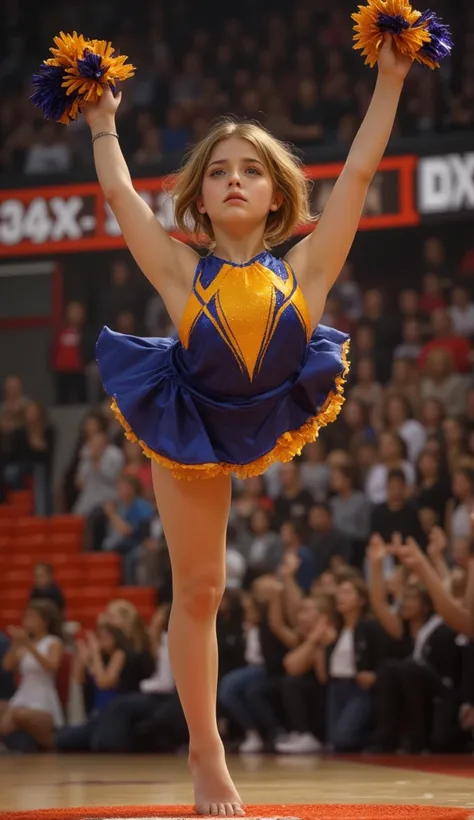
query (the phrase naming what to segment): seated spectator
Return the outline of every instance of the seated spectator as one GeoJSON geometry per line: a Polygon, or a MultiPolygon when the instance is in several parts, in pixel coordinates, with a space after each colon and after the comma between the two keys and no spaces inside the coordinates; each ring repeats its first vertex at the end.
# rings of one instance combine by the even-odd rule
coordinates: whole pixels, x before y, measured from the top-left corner
{"type": "Polygon", "coordinates": [[[80,459],[85,445],[89,443],[96,433],[101,432],[107,434],[108,430],[108,422],[106,416],[99,410],[91,410],[82,419],[80,428],[71,459],[64,476],[64,480],[61,494],[62,498],[61,508],[67,512],[71,512],[79,494],[79,489],[76,483],[77,472],[80,459]]]}
{"type": "Polygon", "coordinates": [[[0,705],[0,736],[8,745],[8,738],[19,730],[34,739],[40,749],[52,749],[54,744],[54,730],[63,724],[64,716],[55,683],[55,679],[61,664],[63,651],[60,616],[54,604],[49,601],[33,601],[27,606],[21,627],[10,627],[8,631],[12,642],[3,659],[3,669],[8,672],[20,672],[21,679],[18,689],[9,701],[0,705]]]}
{"type": "Polygon", "coordinates": [[[354,577],[346,580],[342,578],[336,587],[336,609],[341,621],[341,629],[329,625],[318,646],[316,661],[317,676],[320,684],[328,686],[327,728],[327,742],[330,749],[337,752],[360,751],[367,743],[372,720],[373,706],[373,689],[377,680],[377,673],[386,652],[386,642],[377,623],[367,617],[368,595],[365,583],[360,578],[354,577]]]}
{"type": "Polygon", "coordinates": [[[29,402],[24,409],[24,424],[11,432],[9,439],[9,445],[5,456],[4,479],[8,486],[13,489],[22,489],[26,478],[31,480],[33,488],[35,513],[39,515],[49,515],[52,511],[52,496],[51,487],[55,437],[54,429],[48,420],[44,407],[37,402],[29,402]]]}
{"type": "Polygon", "coordinates": [[[313,442],[307,444],[303,451],[302,458],[300,465],[300,474],[302,487],[308,490],[316,502],[323,503],[327,501],[330,479],[330,470],[326,462],[327,451],[324,442],[320,436],[313,442]]]}
{"type": "Polygon", "coordinates": [[[421,396],[422,400],[431,399],[437,400],[442,404],[445,411],[455,415],[461,414],[464,407],[467,388],[465,377],[454,371],[452,359],[450,352],[440,347],[431,349],[427,354],[424,360],[421,383],[421,396]]]}
{"type": "Polygon", "coordinates": [[[54,571],[51,564],[44,562],[38,562],[34,568],[34,585],[30,593],[29,601],[40,600],[48,600],[55,604],[60,614],[63,614],[65,607],[65,602],[63,593],[60,587],[55,583],[54,576],[54,571]]]}
{"type": "Polygon", "coordinates": [[[418,320],[414,319],[407,319],[403,322],[402,329],[402,342],[395,348],[394,355],[394,359],[408,359],[417,363],[422,349],[422,328],[418,320]]]}
{"type": "Polygon", "coordinates": [[[436,271],[430,271],[423,276],[422,285],[422,291],[419,302],[420,310],[424,313],[430,315],[439,310],[444,310],[446,307],[446,300],[444,296],[442,280],[436,271]]]}
{"type": "Polygon", "coordinates": [[[467,468],[460,468],[452,475],[452,489],[455,506],[451,516],[451,545],[453,553],[458,556],[464,555],[467,560],[469,552],[471,534],[471,518],[474,501],[474,470],[467,468]]]}
{"type": "Polygon", "coordinates": [[[289,520],[296,520],[306,523],[309,510],[313,504],[314,500],[310,492],[302,486],[300,471],[299,466],[294,460],[290,462],[281,464],[279,473],[280,483],[280,493],[275,500],[274,509],[274,521],[276,529],[279,530],[283,523],[289,520]]]}
{"type": "Polygon", "coordinates": [[[417,362],[408,358],[394,358],[392,365],[390,380],[386,386],[385,391],[385,396],[387,397],[392,394],[403,395],[406,399],[413,410],[417,411],[419,406],[420,398],[420,377],[417,362]]]}
{"type": "Polygon", "coordinates": [[[442,526],[444,526],[447,505],[451,496],[451,492],[449,484],[449,477],[442,469],[439,455],[433,453],[425,449],[422,453],[418,461],[418,477],[415,498],[417,505],[420,510],[428,508],[437,513],[442,526]]]}
{"type": "Polygon", "coordinates": [[[309,529],[308,546],[312,552],[316,563],[316,578],[329,568],[335,568],[334,563],[351,563],[351,546],[347,536],[338,530],[334,523],[330,507],[326,505],[319,504],[312,507],[309,513],[309,529]]]}
{"type": "Polygon", "coordinates": [[[390,543],[396,534],[400,534],[404,541],[411,536],[420,542],[426,542],[421,529],[416,506],[407,496],[407,484],[404,472],[400,469],[389,470],[387,482],[387,501],[374,507],[371,519],[371,532],[379,534],[385,542],[390,543]]]}
{"type": "Polygon", "coordinates": [[[187,732],[183,714],[175,690],[168,649],[168,631],[170,607],[166,605],[158,609],[152,619],[148,632],[152,653],[155,659],[155,668],[152,674],[140,682],[138,691],[123,689],[119,695],[111,701],[100,715],[92,740],[92,747],[94,752],[116,753],[156,751],[175,751],[177,747],[187,741],[187,732]]]}
{"type": "Polygon", "coordinates": [[[346,316],[353,322],[359,321],[362,316],[363,308],[363,302],[361,290],[359,285],[354,278],[354,271],[353,266],[350,261],[346,261],[335,284],[333,289],[335,293],[341,301],[343,310],[346,316]]]}
{"type": "Polygon", "coordinates": [[[413,411],[406,397],[402,394],[399,395],[392,393],[387,398],[385,403],[383,416],[384,428],[398,433],[405,443],[407,450],[407,457],[410,462],[415,463],[424,447],[426,440],[426,433],[421,423],[414,418],[413,411]]]}
{"type": "Polygon", "coordinates": [[[381,569],[386,553],[386,547],[382,539],[373,537],[367,554],[371,565],[371,584],[370,589],[372,609],[384,629],[394,642],[393,651],[396,657],[385,662],[379,671],[377,689],[377,725],[375,750],[387,753],[402,747],[407,753],[418,753],[426,749],[448,752],[453,740],[453,718],[457,711],[455,687],[459,685],[460,665],[459,651],[455,641],[455,635],[434,612],[430,596],[416,584],[405,587],[399,612],[393,611],[388,605],[383,587],[381,569]]]}
{"type": "Polygon", "coordinates": [[[273,576],[262,576],[253,583],[251,596],[246,601],[245,625],[246,647],[245,655],[247,666],[231,671],[221,679],[218,692],[218,701],[246,737],[238,749],[243,753],[256,753],[266,748],[272,748],[282,730],[272,705],[272,696],[278,695],[281,679],[284,673],[283,664],[285,646],[273,632],[269,622],[269,603],[275,584],[279,584],[273,576]]]}
{"type": "Polygon", "coordinates": [[[284,551],[282,557],[281,564],[285,563],[289,556],[294,556],[298,562],[298,567],[294,576],[297,583],[307,595],[314,580],[317,576],[317,567],[315,557],[311,549],[305,546],[307,531],[300,523],[293,521],[288,521],[282,525],[280,532],[280,536],[284,551]]]}
{"type": "Polygon", "coordinates": [[[152,478],[150,459],[145,456],[139,445],[126,439],[123,446],[123,451],[125,459],[125,465],[123,471],[124,476],[130,475],[135,477],[140,483],[143,489],[144,496],[151,501],[154,500],[152,478]]]}
{"type": "Polygon", "coordinates": [[[449,313],[445,310],[438,309],[433,312],[431,319],[433,335],[433,339],[424,346],[420,354],[418,362],[420,369],[423,369],[430,354],[436,350],[443,350],[450,354],[454,371],[462,374],[467,373],[471,370],[470,359],[470,343],[465,337],[457,335],[453,332],[452,322],[449,313]]]}
{"type": "Polygon", "coordinates": [[[351,547],[351,563],[360,568],[363,562],[363,557],[370,531],[370,524],[371,506],[364,493],[356,488],[355,475],[353,469],[341,467],[332,471],[331,478],[332,489],[336,493],[331,498],[329,502],[333,520],[337,522],[338,530],[349,540],[351,547]]]}
{"type": "Polygon", "coordinates": [[[379,460],[368,472],[365,484],[365,491],[370,501],[374,504],[384,503],[387,499],[388,474],[392,470],[403,470],[408,490],[412,492],[415,482],[415,471],[413,466],[406,458],[406,446],[402,438],[396,433],[388,431],[381,434],[379,442],[379,460]]]}
{"type": "Polygon", "coordinates": [[[106,528],[107,534],[101,545],[101,549],[105,551],[115,551],[123,556],[124,583],[130,585],[135,584],[135,567],[141,553],[140,544],[144,526],[153,519],[154,511],[153,506],[141,496],[142,488],[140,482],[133,475],[122,475],[117,484],[117,501],[108,501],[104,503],[103,508],[107,521],[106,528]]]}
{"type": "Polygon", "coordinates": [[[70,302],[66,304],[64,322],[56,334],[53,344],[51,360],[51,364],[55,379],[56,401],[58,405],[82,404],[86,403],[86,390],[84,344],[86,314],[84,305],[79,302],[70,302]]]}
{"type": "Polygon", "coordinates": [[[250,517],[249,526],[251,537],[248,543],[244,546],[240,546],[240,550],[245,559],[247,567],[247,582],[243,585],[247,587],[249,577],[252,581],[256,568],[266,573],[274,573],[281,562],[284,548],[280,537],[271,527],[271,514],[263,509],[255,509],[250,517]]]}
{"type": "Polygon", "coordinates": [[[242,546],[248,545],[249,539],[249,522],[254,511],[258,509],[271,510],[272,504],[267,492],[266,480],[264,476],[255,476],[239,482],[235,486],[235,496],[233,497],[229,521],[236,531],[236,542],[242,546]]]}
{"type": "Polygon", "coordinates": [[[55,742],[56,750],[63,752],[80,752],[93,750],[93,736],[101,713],[116,696],[120,688],[120,680],[126,659],[126,642],[124,634],[118,628],[103,624],[95,632],[88,632],[85,637],[77,641],[72,674],[75,682],[81,686],[87,682],[89,686],[91,709],[86,721],[81,725],[64,727],[59,730],[55,742]]]}
{"type": "Polygon", "coordinates": [[[467,447],[466,426],[462,416],[455,417],[449,416],[443,420],[442,429],[444,440],[445,455],[448,469],[452,473],[463,467],[471,467],[472,463],[467,452],[467,447]]]}
{"type": "Polygon", "coordinates": [[[383,390],[382,386],[376,379],[376,372],[375,363],[372,357],[360,357],[357,361],[355,373],[355,385],[349,389],[349,398],[361,401],[366,405],[370,413],[377,411],[383,399],[383,390]]]}
{"type": "Polygon", "coordinates": [[[334,601],[331,597],[321,595],[302,599],[296,614],[296,627],[289,626],[285,621],[282,595],[275,592],[270,611],[270,616],[274,630],[289,649],[283,661],[286,673],[281,682],[281,692],[282,704],[289,736],[276,742],[276,751],[285,754],[306,754],[321,751],[326,732],[325,721],[325,687],[320,684],[315,673],[316,650],[330,627],[335,625],[334,601]]]}
{"type": "Polygon", "coordinates": [[[474,305],[471,300],[468,289],[459,285],[452,289],[451,298],[451,305],[449,312],[452,323],[454,333],[458,335],[470,338],[474,336],[474,305]]]}
{"type": "MultiPolygon", "coordinates": [[[[331,439],[333,446],[337,446],[346,450],[353,455],[357,452],[358,448],[369,442],[375,442],[375,433],[370,421],[370,407],[364,402],[351,396],[346,401],[342,409],[340,420],[338,423],[336,432],[330,431],[331,439]]],[[[329,458],[333,457],[331,452],[329,458]]]]}
{"type": "Polygon", "coordinates": [[[114,501],[117,497],[117,480],[122,471],[124,464],[124,457],[118,447],[108,443],[107,437],[104,432],[96,432],[82,448],[76,475],[76,485],[80,492],[73,509],[74,514],[86,516],[108,501],[114,501]]]}

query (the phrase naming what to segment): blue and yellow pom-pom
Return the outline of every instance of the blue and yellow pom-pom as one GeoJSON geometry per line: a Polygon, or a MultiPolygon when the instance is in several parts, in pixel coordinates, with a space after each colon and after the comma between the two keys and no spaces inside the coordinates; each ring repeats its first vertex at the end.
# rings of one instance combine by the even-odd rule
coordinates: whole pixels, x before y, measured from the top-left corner
{"type": "Polygon", "coordinates": [[[376,64],[385,32],[393,35],[396,46],[402,54],[432,69],[439,68],[441,61],[451,53],[453,43],[449,28],[431,11],[420,12],[413,9],[408,0],[368,0],[368,6],[359,6],[359,11],[352,15],[355,24],[354,48],[362,50],[362,55],[366,57],[366,63],[372,67],[376,64]]]}
{"type": "Polygon", "coordinates": [[[135,68],[130,64],[124,65],[128,57],[116,55],[110,42],[95,39],[87,41],[80,33],[66,34],[62,32],[54,40],[55,45],[49,49],[53,56],[41,64],[39,71],[32,79],[33,93],[30,98],[35,105],[42,110],[47,119],[66,124],[77,118],[81,102],[97,102],[103,93],[105,87],[109,86],[114,94],[117,89],[117,83],[133,76],[135,68]]]}

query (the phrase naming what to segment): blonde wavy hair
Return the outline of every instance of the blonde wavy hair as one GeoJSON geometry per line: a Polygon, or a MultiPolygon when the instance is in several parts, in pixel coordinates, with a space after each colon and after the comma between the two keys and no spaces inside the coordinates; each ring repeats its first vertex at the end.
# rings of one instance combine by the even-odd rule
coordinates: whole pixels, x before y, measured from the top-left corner
{"type": "Polygon", "coordinates": [[[313,222],[309,204],[309,186],[302,164],[292,153],[288,146],[273,136],[265,129],[256,123],[225,118],[212,127],[208,134],[194,147],[186,158],[174,181],[173,192],[176,225],[180,231],[192,237],[202,239],[211,247],[215,244],[214,232],[208,215],[199,213],[197,206],[197,199],[201,192],[204,175],[214,148],[221,142],[233,137],[247,140],[255,149],[269,172],[275,192],[280,192],[283,196],[282,204],[277,211],[269,213],[264,234],[264,243],[266,247],[273,247],[283,242],[292,236],[296,227],[313,222]]]}

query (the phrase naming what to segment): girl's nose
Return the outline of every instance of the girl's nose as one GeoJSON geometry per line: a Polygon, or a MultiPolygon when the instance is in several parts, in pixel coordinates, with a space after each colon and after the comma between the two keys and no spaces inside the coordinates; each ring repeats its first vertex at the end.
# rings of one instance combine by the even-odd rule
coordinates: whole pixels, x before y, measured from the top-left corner
{"type": "Polygon", "coordinates": [[[229,175],[229,185],[240,185],[241,183],[239,170],[236,168],[237,169],[233,169],[229,175]]]}

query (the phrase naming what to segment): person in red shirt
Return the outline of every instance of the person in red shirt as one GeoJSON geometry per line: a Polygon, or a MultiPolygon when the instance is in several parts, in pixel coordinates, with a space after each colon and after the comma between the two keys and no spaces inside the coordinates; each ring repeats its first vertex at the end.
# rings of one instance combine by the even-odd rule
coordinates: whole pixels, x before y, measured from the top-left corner
{"type": "Polygon", "coordinates": [[[447,306],[446,300],[443,293],[442,281],[437,273],[429,272],[424,275],[422,285],[422,294],[420,298],[419,305],[421,312],[430,315],[433,311],[442,309],[447,306]]]}
{"type": "Polygon", "coordinates": [[[52,368],[55,377],[56,397],[56,402],[63,405],[74,404],[82,404],[86,402],[86,385],[82,347],[85,312],[84,307],[81,303],[74,301],[67,304],[65,311],[65,318],[64,323],[57,333],[53,343],[52,354],[52,368]]]}
{"type": "Polygon", "coordinates": [[[433,333],[433,339],[423,347],[419,356],[418,365],[420,369],[424,368],[427,358],[432,350],[441,348],[447,351],[451,355],[454,369],[459,373],[467,373],[471,371],[471,347],[469,341],[464,337],[458,336],[453,333],[451,319],[446,310],[439,309],[434,311],[431,317],[431,322],[433,333]]]}

